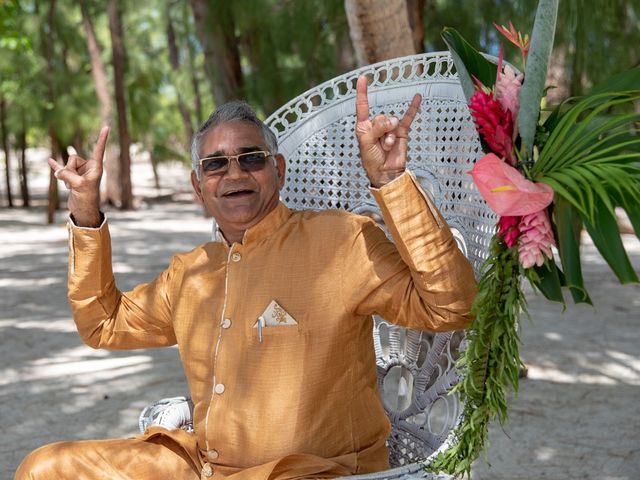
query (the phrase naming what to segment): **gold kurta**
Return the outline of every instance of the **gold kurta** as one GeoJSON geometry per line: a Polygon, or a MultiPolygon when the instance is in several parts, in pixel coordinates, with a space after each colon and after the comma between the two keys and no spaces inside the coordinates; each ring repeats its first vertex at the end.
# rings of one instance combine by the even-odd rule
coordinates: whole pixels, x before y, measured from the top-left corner
{"type": "MultiPolygon", "coordinates": [[[[215,477],[254,472],[245,478],[286,478],[370,472],[389,468],[385,440],[391,428],[378,393],[372,337],[372,314],[377,314],[392,322],[416,329],[441,331],[464,328],[470,320],[469,309],[476,290],[472,268],[457,247],[448,226],[408,172],[382,188],[372,190],[395,241],[395,246],[371,219],[339,211],[293,211],[281,204],[245,234],[243,243],[210,242],[172,258],[170,266],[153,281],[124,294],[117,289],[112,272],[110,236],[106,224],[98,229],[71,228],[71,249],[69,271],[69,297],[77,327],[84,341],[94,348],[125,349],[167,346],[177,343],[195,408],[194,423],[197,447],[184,445],[203,473],[215,477]],[[266,309],[274,300],[288,320],[283,325],[263,322],[266,309]]],[[[184,437],[183,432],[173,435],[179,443],[184,437]]]]}

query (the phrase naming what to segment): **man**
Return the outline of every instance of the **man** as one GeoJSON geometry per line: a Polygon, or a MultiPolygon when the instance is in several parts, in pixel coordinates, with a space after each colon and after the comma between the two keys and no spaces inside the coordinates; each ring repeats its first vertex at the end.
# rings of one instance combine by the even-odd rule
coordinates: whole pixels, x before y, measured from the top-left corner
{"type": "Polygon", "coordinates": [[[366,79],[362,76],[357,83],[356,130],[363,165],[396,245],[370,219],[338,211],[292,212],[278,200],[285,178],[285,160],[277,151],[276,138],[245,104],[235,102],[219,108],[193,138],[193,188],[218,224],[218,239],[172,258],[170,266],[153,281],[124,294],[117,290],[111,273],[109,232],[98,207],[98,190],[107,131],[103,128],[91,161],[72,157],[65,168],[50,160],[54,173],[70,187],[70,231],[69,298],[80,335],[94,348],[130,349],[178,344],[194,405],[194,434],[154,427],[134,439],[58,443],[46,446],[28,456],[18,470],[17,478],[175,478],[284,479],[333,477],[388,469],[385,440],[391,430],[379,398],[371,334],[373,313],[408,327],[440,331],[466,327],[475,286],[472,269],[458,248],[443,218],[405,170],[409,129],[422,99],[416,95],[402,120],[381,115],[369,120],[366,79]]]}

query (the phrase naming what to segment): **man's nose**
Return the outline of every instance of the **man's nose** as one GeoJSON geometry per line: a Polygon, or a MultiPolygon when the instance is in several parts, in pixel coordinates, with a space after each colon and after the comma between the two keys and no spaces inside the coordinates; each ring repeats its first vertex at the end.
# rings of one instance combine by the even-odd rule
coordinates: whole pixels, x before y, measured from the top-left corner
{"type": "Polygon", "coordinates": [[[241,168],[238,158],[229,158],[229,163],[227,171],[224,175],[230,178],[247,176],[247,172],[241,168]]]}

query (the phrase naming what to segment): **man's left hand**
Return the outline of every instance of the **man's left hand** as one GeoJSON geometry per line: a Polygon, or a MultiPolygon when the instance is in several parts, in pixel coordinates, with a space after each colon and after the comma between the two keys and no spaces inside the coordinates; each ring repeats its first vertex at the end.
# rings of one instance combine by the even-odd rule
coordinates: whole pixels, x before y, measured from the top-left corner
{"type": "Polygon", "coordinates": [[[411,125],[419,108],[422,97],[419,93],[414,96],[407,111],[400,121],[395,116],[378,115],[370,121],[367,91],[367,80],[365,76],[360,76],[357,81],[356,92],[356,134],[359,144],[361,159],[364,168],[372,186],[378,188],[388,183],[402,174],[406,168],[408,136],[411,125]]]}

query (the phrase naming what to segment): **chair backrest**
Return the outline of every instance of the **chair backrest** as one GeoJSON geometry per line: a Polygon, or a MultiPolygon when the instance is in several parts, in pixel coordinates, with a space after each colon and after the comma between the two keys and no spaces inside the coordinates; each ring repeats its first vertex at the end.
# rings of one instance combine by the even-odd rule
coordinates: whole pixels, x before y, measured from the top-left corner
{"type": "MultiPolygon", "coordinates": [[[[290,208],[305,209],[339,208],[380,218],[378,206],[368,192],[368,181],[361,166],[355,136],[355,84],[358,76],[364,74],[370,77],[369,96],[371,116],[381,113],[403,115],[416,91],[423,95],[420,111],[413,123],[410,135],[408,166],[431,195],[452,229],[461,249],[471,262],[477,275],[488,251],[489,241],[494,231],[496,218],[481,198],[467,172],[483,153],[450,57],[448,53],[430,53],[385,61],[353,71],[326,82],[298,96],[270,116],[266,122],[279,136],[279,150],[287,158],[287,182],[280,196],[290,208]]],[[[374,340],[381,393],[393,430],[388,441],[391,465],[397,466],[425,460],[450,442],[449,433],[459,420],[462,409],[458,397],[446,393],[460,380],[454,366],[462,334],[434,334],[403,329],[376,318],[374,340]]]]}

